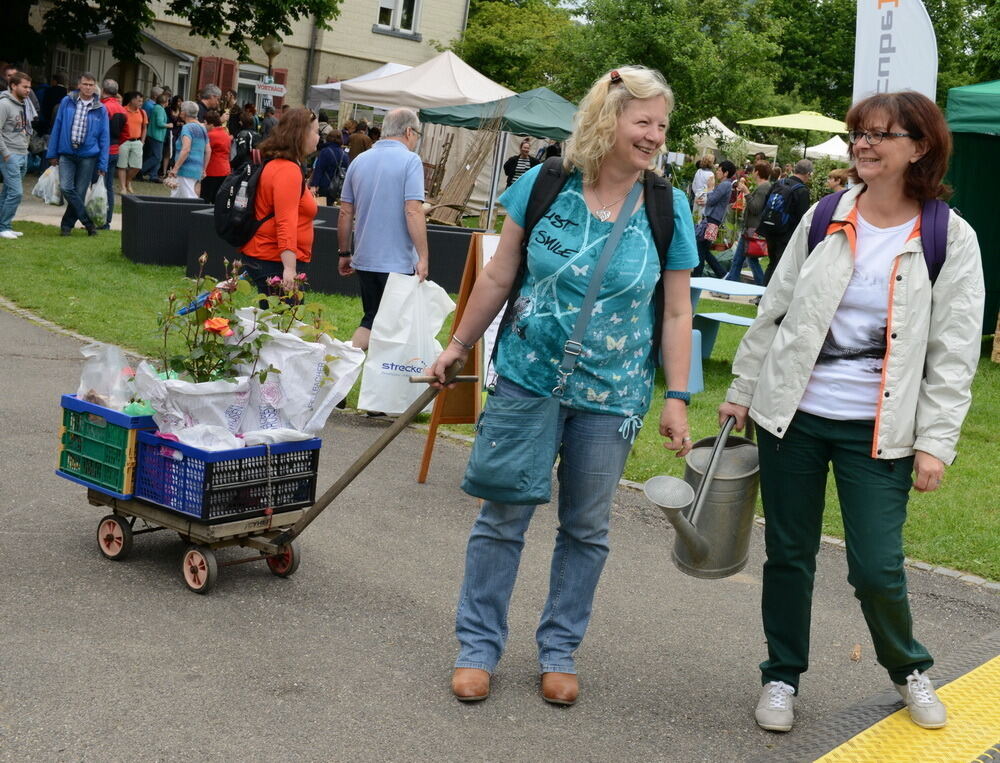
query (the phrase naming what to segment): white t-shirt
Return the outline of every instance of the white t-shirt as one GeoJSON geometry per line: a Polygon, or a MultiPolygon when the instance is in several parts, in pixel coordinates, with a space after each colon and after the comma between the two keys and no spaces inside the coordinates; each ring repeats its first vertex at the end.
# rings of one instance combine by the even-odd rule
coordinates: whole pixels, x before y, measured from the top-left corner
{"type": "Polygon", "coordinates": [[[708,184],[713,176],[713,172],[710,169],[700,168],[696,172],[692,181],[691,188],[693,196],[697,196],[706,192],[708,184]]]}
{"type": "Polygon", "coordinates": [[[836,420],[871,420],[875,418],[887,345],[887,322],[890,274],[895,257],[902,251],[918,218],[890,228],[876,228],[857,214],[857,236],[853,274],[832,321],[799,407],[801,411],[836,420]]]}

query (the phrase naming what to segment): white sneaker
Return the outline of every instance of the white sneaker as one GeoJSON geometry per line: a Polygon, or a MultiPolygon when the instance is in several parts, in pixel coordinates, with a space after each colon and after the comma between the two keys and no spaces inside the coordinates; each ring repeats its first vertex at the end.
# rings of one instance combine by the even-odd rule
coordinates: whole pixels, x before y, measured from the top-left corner
{"type": "Polygon", "coordinates": [[[937,729],[946,726],[947,712],[945,707],[936,694],[930,679],[920,671],[916,670],[907,676],[905,685],[893,684],[908,708],[911,719],[918,726],[928,729],[937,729]]]}
{"type": "Polygon", "coordinates": [[[23,232],[17,231],[13,231],[16,236],[19,237],[23,236],[23,232]]]}
{"type": "Polygon", "coordinates": [[[11,239],[17,239],[18,235],[15,231],[11,230],[0,231],[0,238],[11,239]]]}
{"type": "Polygon", "coordinates": [[[795,689],[786,683],[778,681],[772,681],[762,687],[760,698],[755,711],[755,718],[758,725],[763,729],[771,731],[786,732],[791,730],[794,722],[794,699],[795,689]]]}

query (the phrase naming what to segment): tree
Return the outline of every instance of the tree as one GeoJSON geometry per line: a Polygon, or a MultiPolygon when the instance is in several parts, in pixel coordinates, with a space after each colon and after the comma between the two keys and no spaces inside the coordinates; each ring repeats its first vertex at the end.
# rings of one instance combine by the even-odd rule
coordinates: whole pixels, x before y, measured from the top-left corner
{"type": "MultiPolygon", "coordinates": [[[[142,31],[153,23],[152,0],[60,0],[44,12],[41,32],[36,31],[29,22],[32,9],[40,0],[5,0],[4,24],[0,28],[0,49],[13,60],[41,61],[48,46],[59,41],[74,49],[84,48],[87,35],[105,26],[112,34],[110,45],[118,61],[133,61],[142,51],[142,31]]],[[[329,29],[328,21],[338,16],[341,0],[244,0],[238,3],[227,0],[166,0],[165,7],[169,14],[186,19],[191,26],[190,35],[207,38],[217,44],[224,44],[236,51],[241,60],[249,60],[249,42],[261,39],[270,34],[291,35],[291,22],[311,16],[321,29],[329,29]]]]}
{"type": "Polygon", "coordinates": [[[974,76],[974,82],[1000,79],[1000,0],[987,0],[983,5],[981,13],[972,20],[971,25],[975,30],[978,40],[978,44],[973,52],[974,76]]]}
{"type": "Polygon", "coordinates": [[[522,92],[551,82],[553,69],[557,66],[555,52],[560,37],[571,24],[570,16],[567,11],[545,0],[479,0],[470,5],[469,23],[462,37],[451,44],[451,49],[468,64],[493,80],[517,92],[522,92]]]}
{"type": "Polygon", "coordinates": [[[597,77],[613,67],[636,62],[661,71],[675,93],[676,107],[671,117],[670,146],[679,146],[690,133],[690,126],[714,114],[729,125],[740,119],[766,112],[773,98],[777,69],[773,62],[779,50],[776,40],[782,25],[757,6],[766,5],[765,0],[583,0],[578,9],[584,21],[571,27],[560,41],[558,60],[563,61],[554,89],[574,101],[583,95],[597,77]]]}

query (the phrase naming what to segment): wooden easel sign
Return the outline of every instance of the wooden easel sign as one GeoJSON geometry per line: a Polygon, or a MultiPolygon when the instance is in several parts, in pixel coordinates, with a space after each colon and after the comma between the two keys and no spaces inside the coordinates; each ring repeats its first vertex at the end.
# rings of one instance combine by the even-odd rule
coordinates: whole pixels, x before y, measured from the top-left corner
{"type": "MultiPolygon", "coordinates": [[[[475,423],[481,410],[486,370],[504,308],[502,307],[482,339],[477,342],[462,371],[462,375],[476,375],[480,380],[473,384],[460,384],[451,389],[443,389],[435,400],[418,476],[418,483],[425,484],[439,425],[475,423]]],[[[495,252],[500,238],[497,234],[473,233],[471,238],[460,287],[452,330],[452,334],[460,322],[479,273],[495,252]]]]}

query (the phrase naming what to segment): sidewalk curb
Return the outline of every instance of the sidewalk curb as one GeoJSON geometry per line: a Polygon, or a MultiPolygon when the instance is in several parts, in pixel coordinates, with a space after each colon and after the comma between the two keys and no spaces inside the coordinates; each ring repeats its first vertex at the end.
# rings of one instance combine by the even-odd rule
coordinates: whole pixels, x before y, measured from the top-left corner
{"type": "MultiPolygon", "coordinates": [[[[994,582],[972,574],[906,557],[903,564],[909,568],[931,573],[942,577],[954,579],[964,584],[979,588],[1000,595],[1000,582],[994,582]]],[[[0,296],[0,307],[5,310],[54,332],[63,334],[84,342],[94,342],[99,340],[75,332],[34,314],[28,310],[17,305],[4,297],[0,296]]],[[[469,444],[473,443],[473,437],[466,435],[446,431],[439,428],[437,435],[469,444]]],[[[846,550],[845,540],[822,534],[821,540],[824,544],[846,550]]],[[[619,482],[619,486],[639,492],[643,490],[643,484],[622,478],[619,482]]],[[[411,424],[410,428],[422,431],[429,431],[429,426],[425,424],[411,424]]],[[[766,523],[763,517],[755,517],[755,524],[761,527],[766,523]]],[[[123,350],[136,357],[145,357],[124,347],[123,350]]]]}

